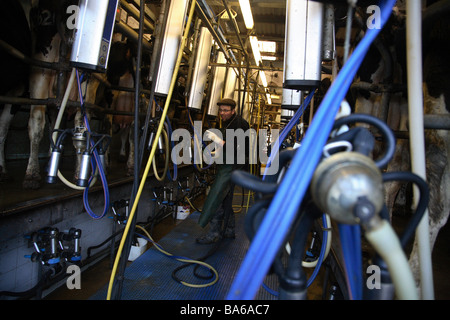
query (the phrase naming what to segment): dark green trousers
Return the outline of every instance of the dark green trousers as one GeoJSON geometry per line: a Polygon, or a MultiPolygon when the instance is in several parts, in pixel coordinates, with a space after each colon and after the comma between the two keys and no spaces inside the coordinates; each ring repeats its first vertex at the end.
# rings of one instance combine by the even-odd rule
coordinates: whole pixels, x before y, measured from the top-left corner
{"type": "Polygon", "coordinates": [[[199,219],[198,223],[201,227],[205,227],[211,220],[216,212],[220,207],[225,198],[230,190],[231,184],[231,174],[233,170],[233,164],[221,164],[217,166],[217,174],[215,180],[212,185],[208,195],[203,206],[202,212],[199,219]]]}

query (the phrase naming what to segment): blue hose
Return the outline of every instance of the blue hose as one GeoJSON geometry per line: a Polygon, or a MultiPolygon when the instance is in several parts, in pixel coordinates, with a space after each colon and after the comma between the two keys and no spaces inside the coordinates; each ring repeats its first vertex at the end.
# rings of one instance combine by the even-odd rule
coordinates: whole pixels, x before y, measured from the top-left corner
{"type": "MultiPolygon", "coordinates": [[[[337,111],[349,88],[357,71],[365,56],[370,46],[379,33],[381,29],[369,29],[348,60],[329,89],[315,115],[310,126],[305,135],[302,146],[296,153],[270,205],[258,231],[252,242],[227,296],[227,299],[235,300],[244,299],[249,300],[254,298],[279,249],[284,242],[290,228],[321,156],[322,150],[331,131],[337,111]]],[[[385,25],[396,1],[392,0],[380,1],[381,17],[380,27],[385,25]]]]}
{"type": "MultiPolygon", "coordinates": [[[[92,218],[96,219],[100,219],[105,216],[109,209],[109,203],[110,201],[108,184],[106,178],[103,166],[97,151],[96,149],[93,150],[94,158],[95,159],[91,159],[92,172],[96,172],[95,171],[97,165],[99,170],[104,192],[104,208],[102,213],[100,216],[95,214],[90,207],[88,199],[89,186],[94,176],[91,176],[86,187],[83,192],[83,200],[85,208],[88,213],[92,218]]],[[[77,82],[79,93],[80,102],[82,109],[84,106],[84,101],[81,89],[81,84],[78,69],[76,70],[77,82]]],[[[84,123],[89,133],[91,133],[91,131],[86,113],[84,111],[84,123]]],[[[94,145],[94,141],[90,140],[92,148],[94,145]]]]}
{"type": "Polygon", "coordinates": [[[353,225],[339,224],[338,226],[344,260],[346,277],[348,282],[349,296],[350,300],[361,300],[362,298],[363,285],[361,248],[360,233],[360,225],[353,225]]]}
{"type": "Polygon", "coordinates": [[[280,134],[273,147],[265,169],[264,174],[262,179],[264,180],[268,170],[273,160],[279,152],[280,143],[284,141],[291,130],[292,130],[293,126],[297,124],[304,111],[311,101],[315,91],[312,91],[307,97],[303,103],[298,109],[292,118],[284,128],[280,134]]]}

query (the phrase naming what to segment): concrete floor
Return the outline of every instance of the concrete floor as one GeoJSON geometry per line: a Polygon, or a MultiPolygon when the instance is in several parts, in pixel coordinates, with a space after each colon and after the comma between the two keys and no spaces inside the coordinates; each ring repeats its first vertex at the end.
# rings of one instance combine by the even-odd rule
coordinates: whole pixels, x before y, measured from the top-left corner
{"type": "MultiPolygon", "coordinates": [[[[96,265],[83,272],[82,279],[82,290],[69,290],[64,286],[54,291],[45,297],[46,300],[86,300],[108,283],[111,276],[110,259],[106,258],[96,265]]],[[[450,225],[447,224],[441,231],[437,238],[432,257],[434,278],[435,296],[435,300],[450,300],[450,281],[448,277],[450,269],[450,245],[450,225]]],[[[56,186],[48,185],[43,189],[24,193],[21,187],[21,175],[16,175],[13,183],[0,185],[2,204],[3,206],[14,207],[13,202],[19,201],[10,196],[11,194],[26,197],[22,200],[28,204],[43,198],[51,194],[53,195],[61,190],[56,186]]],[[[175,227],[177,222],[172,217],[168,217],[155,226],[152,237],[157,241],[162,238],[167,234],[175,227]]],[[[323,291],[322,287],[324,271],[322,269],[314,284],[308,292],[308,299],[313,300],[321,300],[323,291]]],[[[200,197],[194,205],[201,206],[202,200],[200,197]]],[[[309,276],[312,270],[307,270],[309,276]]]]}
{"type": "MultiPolygon", "coordinates": [[[[106,285],[109,281],[111,273],[110,263],[110,259],[105,259],[97,265],[84,272],[82,277],[83,281],[82,290],[69,290],[64,286],[47,296],[45,300],[87,300],[95,293],[106,285]]],[[[447,276],[450,269],[450,248],[448,244],[450,240],[450,226],[446,225],[441,231],[436,242],[433,252],[433,270],[434,274],[435,300],[450,300],[450,281],[447,276]]],[[[324,293],[323,285],[324,285],[325,268],[322,268],[313,284],[308,289],[308,300],[322,300],[324,293]]],[[[160,222],[154,229],[154,239],[157,241],[169,233],[176,225],[177,221],[169,217],[160,222]]],[[[313,269],[305,269],[308,279],[311,275],[313,269]]],[[[330,283],[328,283],[326,290],[329,291],[330,283]]],[[[326,296],[328,300],[328,292],[326,292],[326,296]]]]}

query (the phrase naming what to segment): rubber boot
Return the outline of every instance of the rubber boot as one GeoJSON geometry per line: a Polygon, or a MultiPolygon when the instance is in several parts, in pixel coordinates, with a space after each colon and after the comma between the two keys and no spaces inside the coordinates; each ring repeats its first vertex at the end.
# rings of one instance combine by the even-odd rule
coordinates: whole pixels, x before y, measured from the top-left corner
{"type": "Polygon", "coordinates": [[[214,243],[218,241],[220,237],[220,233],[222,228],[222,221],[214,217],[209,223],[209,229],[207,233],[200,237],[196,239],[196,242],[200,244],[210,244],[214,243]]]}

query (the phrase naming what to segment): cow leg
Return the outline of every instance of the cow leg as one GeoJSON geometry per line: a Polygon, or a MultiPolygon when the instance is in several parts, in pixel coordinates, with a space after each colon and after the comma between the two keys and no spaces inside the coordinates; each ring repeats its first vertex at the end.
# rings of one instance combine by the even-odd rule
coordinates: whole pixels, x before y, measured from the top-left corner
{"type": "MultiPolygon", "coordinates": [[[[40,167],[38,157],[40,143],[42,139],[45,125],[45,117],[46,105],[32,105],[30,111],[30,116],[28,124],[28,130],[30,142],[30,154],[23,185],[24,189],[36,189],[40,188],[41,184],[40,167]]],[[[55,71],[49,69],[33,68],[30,77],[30,97],[36,99],[46,99],[51,95],[52,81],[55,75],[55,71]]],[[[56,61],[59,51],[60,39],[59,35],[55,35],[52,40],[51,44],[47,53],[46,54],[40,53],[36,54],[35,58],[43,61],[52,62],[56,61]]]]}
{"type": "MultiPolygon", "coordinates": [[[[428,207],[429,213],[430,248],[433,249],[436,239],[441,228],[447,223],[450,212],[450,196],[448,192],[450,185],[450,166],[449,162],[450,152],[450,134],[448,130],[426,130],[425,140],[426,146],[426,170],[427,180],[430,190],[430,199],[428,207]]],[[[425,91],[425,103],[426,113],[447,114],[443,97],[436,99],[426,95],[427,91],[425,91]]],[[[419,283],[419,272],[420,268],[419,261],[419,254],[417,237],[415,238],[409,261],[417,283],[419,283]]]]}
{"type": "Polygon", "coordinates": [[[127,158],[126,155],[126,151],[127,141],[129,137],[129,126],[124,126],[126,127],[122,127],[119,131],[119,133],[121,144],[119,154],[119,161],[121,162],[125,162],[127,158]]]}
{"type": "Polygon", "coordinates": [[[27,168],[23,184],[24,189],[36,189],[40,188],[41,184],[40,167],[38,158],[40,141],[42,140],[45,123],[45,106],[31,106],[30,117],[28,125],[28,130],[30,142],[30,154],[27,168]]]}
{"type": "Polygon", "coordinates": [[[0,182],[5,182],[9,180],[9,177],[7,173],[6,163],[5,156],[5,143],[6,139],[9,129],[10,124],[14,116],[12,113],[12,108],[11,104],[8,104],[3,107],[2,112],[0,118],[0,182]]]}
{"type": "MultiPolygon", "coordinates": [[[[0,182],[5,182],[10,180],[12,178],[8,174],[6,164],[5,148],[5,144],[11,122],[14,117],[15,113],[12,104],[4,104],[0,117],[0,182]]],[[[19,96],[23,94],[25,89],[24,86],[20,85],[15,89],[11,90],[5,95],[10,96],[19,96]]]]}

